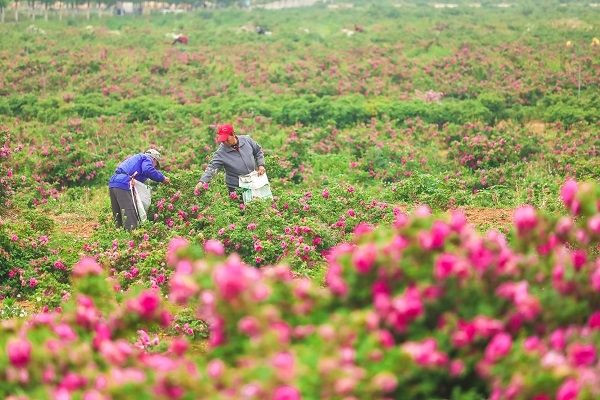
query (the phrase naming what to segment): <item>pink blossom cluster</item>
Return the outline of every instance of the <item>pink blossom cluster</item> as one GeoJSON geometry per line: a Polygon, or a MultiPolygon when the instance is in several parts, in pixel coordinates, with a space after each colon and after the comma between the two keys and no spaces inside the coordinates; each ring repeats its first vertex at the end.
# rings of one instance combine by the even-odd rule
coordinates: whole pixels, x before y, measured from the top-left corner
{"type": "Polygon", "coordinates": [[[444,97],[444,93],[442,92],[438,92],[432,89],[423,92],[417,89],[416,91],[415,89],[415,97],[425,102],[426,103],[436,102],[440,102],[443,97],[444,97]]]}

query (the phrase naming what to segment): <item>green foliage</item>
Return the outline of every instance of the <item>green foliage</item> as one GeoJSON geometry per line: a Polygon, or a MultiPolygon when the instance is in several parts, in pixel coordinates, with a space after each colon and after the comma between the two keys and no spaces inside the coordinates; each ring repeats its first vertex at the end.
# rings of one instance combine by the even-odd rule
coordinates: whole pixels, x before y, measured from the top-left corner
{"type": "Polygon", "coordinates": [[[9,299],[4,299],[0,305],[0,320],[9,320],[17,318],[23,318],[27,317],[28,313],[25,309],[18,304],[13,298],[7,298],[9,299]]]}
{"type": "Polygon", "coordinates": [[[492,115],[490,122],[494,125],[498,122],[507,119],[506,106],[505,101],[501,97],[494,94],[480,94],[477,99],[482,105],[490,111],[492,115]]]}
{"type": "Polygon", "coordinates": [[[571,105],[560,103],[551,106],[547,109],[544,115],[544,119],[550,122],[560,122],[568,126],[575,124],[581,121],[586,121],[595,120],[599,110],[593,109],[583,109],[575,105],[571,105]]]}
{"type": "Polygon", "coordinates": [[[208,338],[209,334],[209,328],[206,322],[198,318],[194,310],[190,308],[183,308],[178,311],[176,315],[174,315],[173,321],[167,332],[169,334],[173,336],[178,336],[180,335],[186,337],[191,341],[199,341],[208,338]]]}
{"type": "Polygon", "coordinates": [[[8,140],[9,136],[7,131],[0,129],[0,204],[7,204],[5,203],[12,193],[10,185],[10,180],[9,174],[12,174],[11,166],[9,157],[11,153],[10,144],[8,140]]]}

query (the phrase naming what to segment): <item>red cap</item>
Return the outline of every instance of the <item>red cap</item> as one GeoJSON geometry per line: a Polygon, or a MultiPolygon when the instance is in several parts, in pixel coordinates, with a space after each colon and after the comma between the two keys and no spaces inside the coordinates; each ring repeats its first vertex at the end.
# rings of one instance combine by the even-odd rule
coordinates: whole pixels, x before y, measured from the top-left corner
{"type": "Polygon", "coordinates": [[[230,124],[223,124],[218,127],[218,135],[217,142],[222,142],[226,141],[230,134],[235,133],[233,126],[230,124]]]}

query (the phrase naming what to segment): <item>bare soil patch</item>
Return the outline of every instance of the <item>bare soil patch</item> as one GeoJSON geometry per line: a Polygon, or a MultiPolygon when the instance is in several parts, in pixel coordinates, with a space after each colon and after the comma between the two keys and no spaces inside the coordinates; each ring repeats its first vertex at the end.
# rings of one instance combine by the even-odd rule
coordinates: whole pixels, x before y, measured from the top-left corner
{"type": "MultiPolygon", "coordinates": [[[[476,228],[482,229],[486,229],[494,228],[500,231],[507,229],[513,226],[513,219],[514,209],[506,208],[500,208],[496,209],[490,208],[466,207],[459,207],[450,211],[462,211],[465,215],[468,223],[476,228]]],[[[410,213],[409,208],[405,205],[395,205],[404,213],[410,213]]]]}
{"type": "Polygon", "coordinates": [[[569,19],[559,19],[551,21],[551,26],[555,28],[573,30],[584,29],[590,26],[585,22],[576,18],[571,18],[569,19]]]}
{"type": "Polygon", "coordinates": [[[546,123],[545,123],[541,121],[530,121],[525,125],[528,130],[534,133],[543,133],[546,129],[546,123]]]}
{"type": "Polygon", "coordinates": [[[90,221],[85,221],[83,216],[76,214],[65,213],[56,216],[52,216],[52,219],[56,222],[58,227],[63,233],[86,239],[90,238],[93,233],[93,227],[95,223],[90,221]]]}
{"type": "Polygon", "coordinates": [[[468,223],[479,228],[488,228],[493,227],[499,230],[502,230],[511,227],[513,223],[513,217],[514,209],[499,209],[477,208],[467,207],[469,208],[460,208],[465,213],[468,223]]]}

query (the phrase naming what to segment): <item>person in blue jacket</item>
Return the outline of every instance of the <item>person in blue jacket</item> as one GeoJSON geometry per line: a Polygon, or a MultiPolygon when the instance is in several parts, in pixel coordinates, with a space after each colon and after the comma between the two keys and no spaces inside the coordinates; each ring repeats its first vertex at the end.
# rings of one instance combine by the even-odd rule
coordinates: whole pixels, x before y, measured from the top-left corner
{"type": "Polygon", "coordinates": [[[113,216],[115,220],[117,229],[123,227],[129,231],[138,227],[138,220],[134,206],[130,183],[132,175],[138,181],[143,183],[148,179],[158,182],[162,182],[170,184],[170,178],[166,177],[157,170],[160,166],[161,153],[154,149],[150,149],[142,154],[137,154],[128,158],[119,164],[109,182],[109,192],[113,216]]]}
{"type": "Polygon", "coordinates": [[[213,156],[195,188],[195,192],[199,193],[203,185],[208,184],[220,169],[225,169],[225,181],[230,193],[235,191],[239,186],[239,176],[248,174],[256,170],[260,176],[266,172],[264,154],[260,145],[247,135],[236,135],[232,124],[223,124],[218,127],[218,135],[217,140],[220,144],[213,156]]]}

